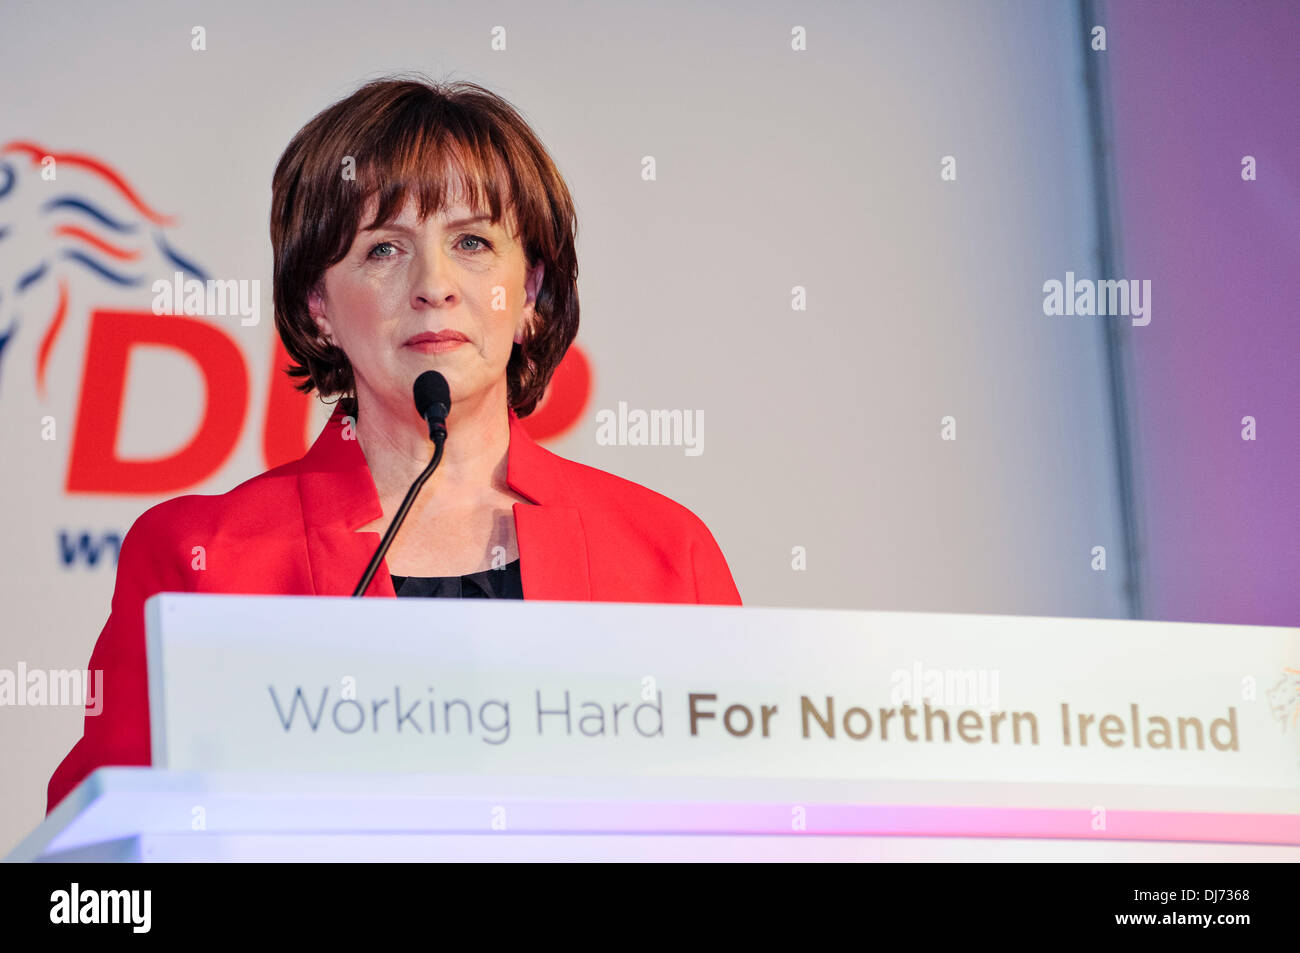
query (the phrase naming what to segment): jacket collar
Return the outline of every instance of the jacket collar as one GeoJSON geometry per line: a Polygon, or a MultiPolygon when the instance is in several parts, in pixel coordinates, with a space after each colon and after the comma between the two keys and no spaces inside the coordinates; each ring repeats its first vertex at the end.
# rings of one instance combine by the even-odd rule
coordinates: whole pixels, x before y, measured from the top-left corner
{"type": "MultiPolygon", "coordinates": [[[[355,532],[360,527],[382,517],[382,507],[367,462],[342,407],[337,407],[319,436],[298,464],[298,480],[313,590],[318,595],[350,595],[381,539],[380,532],[355,532]]],[[[513,410],[509,411],[510,437],[507,461],[507,483],[512,490],[532,502],[513,505],[525,599],[589,600],[591,596],[586,540],[581,518],[563,472],[563,460],[535,443],[513,410]]],[[[366,593],[371,596],[395,596],[386,565],[381,565],[366,593]]]]}

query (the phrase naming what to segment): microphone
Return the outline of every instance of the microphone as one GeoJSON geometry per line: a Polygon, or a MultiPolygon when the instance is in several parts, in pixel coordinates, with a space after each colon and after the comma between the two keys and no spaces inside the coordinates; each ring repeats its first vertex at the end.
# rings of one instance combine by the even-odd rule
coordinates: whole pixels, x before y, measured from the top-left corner
{"type": "Polygon", "coordinates": [[[437,371],[429,370],[420,374],[414,384],[414,400],[417,411],[428,424],[430,439],[436,443],[446,438],[446,426],[445,421],[450,409],[451,400],[449,386],[444,376],[437,371]]]}
{"type": "Polygon", "coordinates": [[[356,597],[363,596],[420,490],[437,467],[442,457],[446,438],[446,418],[449,413],[451,402],[449,386],[443,374],[430,369],[420,374],[415,381],[413,390],[416,410],[428,425],[430,438],[435,444],[435,451],[430,462],[412,484],[352,595],[356,597]]]}

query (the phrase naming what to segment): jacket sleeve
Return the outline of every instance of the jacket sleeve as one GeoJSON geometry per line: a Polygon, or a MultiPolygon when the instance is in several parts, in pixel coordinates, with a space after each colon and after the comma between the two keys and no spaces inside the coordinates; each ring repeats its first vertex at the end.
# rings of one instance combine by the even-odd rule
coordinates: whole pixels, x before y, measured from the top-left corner
{"type": "Polygon", "coordinates": [[[149,765],[151,758],[143,607],[146,598],[160,591],[179,591],[184,580],[176,569],[176,555],[159,530],[167,525],[157,506],[140,517],[124,538],[120,552],[110,614],[90,656],[89,671],[102,671],[101,700],[88,700],[82,737],[55,770],[47,787],[47,815],[94,769],[108,765],[149,765]]]}
{"type": "Polygon", "coordinates": [[[723,553],[705,524],[696,517],[697,531],[691,545],[691,552],[696,592],[696,602],[704,604],[741,605],[742,601],[723,553]]]}

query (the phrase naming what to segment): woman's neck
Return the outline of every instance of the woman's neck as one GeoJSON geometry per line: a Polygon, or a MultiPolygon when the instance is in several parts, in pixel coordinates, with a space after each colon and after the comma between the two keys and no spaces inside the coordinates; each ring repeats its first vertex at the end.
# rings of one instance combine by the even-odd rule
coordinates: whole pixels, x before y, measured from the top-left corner
{"type": "MultiPolygon", "coordinates": [[[[439,467],[421,492],[421,500],[431,500],[434,496],[471,497],[493,489],[505,490],[510,429],[504,393],[492,393],[480,399],[455,403],[447,419],[447,438],[439,467]]],[[[356,435],[382,502],[401,498],[430,461],[436,447],[429,438],[427,425],[415,415],[414,407],[392,408],[362,392],[358,394],[356,435]]]]}

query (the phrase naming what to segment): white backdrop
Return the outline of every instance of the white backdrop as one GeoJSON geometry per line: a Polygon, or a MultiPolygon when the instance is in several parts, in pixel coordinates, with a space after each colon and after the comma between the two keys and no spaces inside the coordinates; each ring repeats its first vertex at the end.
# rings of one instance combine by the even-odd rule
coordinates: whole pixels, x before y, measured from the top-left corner
{"type": "MultiPolygon", "coordinates": [[[[170,247],[214,277],[262,281],[262,323],[210,319],[237,347],[249,371],[250,405],[235,453],[189,491],[220,492],[260,471],[272,336],[268,214],[272,168],[291,135],[315,113],[368,79],[401,69],[481,82],[517,105],[551,150],[578,203],[582,346],[595,375],[584,415],[551,449],[650,486],[695,510],[715,533],[747,604],[1109,617],[1124,615],[1121,535],[1098,318],[1044,318],[1042,282],[1093,269],[1095,243],[1077,32],[1073,4],[556,4],[498,3],[490,9],[400,1],[386,4],[9,4],[0,33],[1,141],[92,157],[121,175],[147,206],[176,220],[161,229],[170,247]],[[595,414],[618,405],[703,412],[705,450],[598,445],[595,414]],[[957,440],[941,440],[941,418],[956,418],[957,440]],[[943,157],[955,157],[956,182],[940,179],[943,157]],[[1096,545],[1109,553],[1105,572],[1091,567],[1096,545]],[[792,309],[793,288],[806,288],[807,310],[792,309]],[[203,26],[206,50],[191,49],[194,27],[203,26]],[[656,179],[642,178],[644,156],[655,158],[656,179]]],[[[173,267],[147,238],[158,230],[96,176],[65,162],[53,184],[11,150],[17,182],[0,204],[0,335],[15,329],[0,355],[4,548],[0,548],[0,667],[82,668],[107,613],[115,569],[109,542],[162,496],[67,492],[90,316],[96,308],[149,309],[148,287],[121,288],[67,252],[47,203],[59,194],[90,196],[137,226],[144,258],[113,266],[169,278],[173,267]],[[103,551],[93,567],[75,546],[82,533],[103,551]],[[51,337],[62,280],[69,291],[65,321],[51,337]],[[42,260],[50,270],[19,289],[42,260]]],[[[76,708],[0,708],[0,851],[41,819],[48,776],[82,731],[76,708]]],[[[203,412],[202,378],[179,352],[141,349],[129,368],[120,454],[143,459],[184,444],[203,412]]]]}

